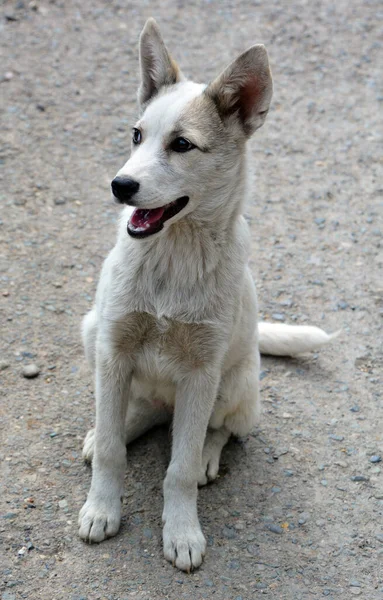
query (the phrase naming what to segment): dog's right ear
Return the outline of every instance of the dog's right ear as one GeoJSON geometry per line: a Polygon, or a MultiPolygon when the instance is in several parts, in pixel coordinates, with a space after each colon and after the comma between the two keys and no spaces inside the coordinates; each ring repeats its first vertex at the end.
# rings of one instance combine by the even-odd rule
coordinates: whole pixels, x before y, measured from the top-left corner
{"type": "Polygon", "coordinates": [[[138,100],[140,105],[143,106],[154,97],[162,86],[175,84],[184,78],[177,64],[171,57],[167,50],[156,22],[153,18],[149,18],[144,27],[140,37],[139,47],[141,78],[141,84],[138,93],[138,100]]]}

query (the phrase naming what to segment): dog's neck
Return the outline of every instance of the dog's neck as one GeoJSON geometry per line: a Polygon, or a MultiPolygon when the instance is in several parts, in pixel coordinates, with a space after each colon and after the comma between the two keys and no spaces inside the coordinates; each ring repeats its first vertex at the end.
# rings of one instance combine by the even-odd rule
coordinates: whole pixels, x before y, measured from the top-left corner
{"type": "Polygon", "coordinates": [[[130,239],[126,230],[127,219],[123,214],[120,235],[124,237],[124,243],[129,253],[129,262],[131,266],[135,265],[142,274],[147,273],[148,277],[172,279],[175,284],[191,287],[197,281],[201,282],[214,271],[221,259],[223,249],[232,243],[237,219],[243,213],[244,195],[244,185],[242,189],[237,189],[230,198],[222,201],[222,208],[209,215],[207,212],[187,215],[167,228],[153,239],[139,240],[130,239]]]}
{"type": "Polygon", "coordinates": [[[210,194],[206,201],[202,200],[196,210],[167,227],[159,235],[142,240],[132,240],[126,230],[128,217],[123,211],[119,238],[127,249],[129,256],[129,264],[135,263],[140,272],[147,272],[149,277],[157,276],[169,278],[189,286],[196,282],[201,281],[215,269],[220,261],[223,247],[229,246],[234,240],[237,219],[243,214],[248,189],[246,152],[243,152],[232,174],[232,188],[222,189],[222,182],[217,181],[217,189],[214,194],[210,194]]]}

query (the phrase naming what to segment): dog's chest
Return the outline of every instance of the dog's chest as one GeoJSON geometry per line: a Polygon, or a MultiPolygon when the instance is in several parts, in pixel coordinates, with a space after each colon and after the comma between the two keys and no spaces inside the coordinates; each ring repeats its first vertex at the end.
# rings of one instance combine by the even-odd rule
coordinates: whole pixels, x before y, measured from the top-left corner
{"type": "Polygon", "coordinates": [[[186,323],[166,318],[159,319],[148,313],[135,312],[130,314],[120,323],[116,329],[115,341],[118,351],[127,355],[132,362],[135,376],[149,381],[168,382],[175,383],[183,374],[207,366],[213,362],[216,356],[218,339],[214,327],[208,324],[198,323],[186,323]]]}

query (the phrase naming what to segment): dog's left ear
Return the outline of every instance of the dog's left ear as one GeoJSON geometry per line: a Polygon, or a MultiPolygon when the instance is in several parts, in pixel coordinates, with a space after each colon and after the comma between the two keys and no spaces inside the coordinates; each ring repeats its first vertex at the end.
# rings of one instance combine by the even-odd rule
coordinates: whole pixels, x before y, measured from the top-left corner
{"type": "Polygon", "coordinates": [[[206,88],[205,92],[214,102],[221,116],[224,121],[230,117],[238,118],[247,137],[251,136],[255,130],[262,126],[267,115],[272,95],[272,80],[266,48],[262,45],[255,45],[241,55],[232,63],[206,88]]]}
{"type": "Polygon", "coordinates": [[[156,22],[153,18],[149,18],[144,27],[140,37],[139,48],[141,76],[141,84],[138,93],[138,99],[141,106],[146,104],[152,97],[156,95],[162,86],[175,84],[184,78],[177,64],[172,58],[167,50],[156,22]]]}

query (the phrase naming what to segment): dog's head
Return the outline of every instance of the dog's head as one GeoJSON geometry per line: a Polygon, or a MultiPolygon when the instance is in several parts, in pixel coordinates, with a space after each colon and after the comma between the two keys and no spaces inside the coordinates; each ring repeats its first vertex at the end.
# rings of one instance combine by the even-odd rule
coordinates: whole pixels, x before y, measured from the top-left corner
{"type": "Polygon", "coordinates": [[[141,116],[133,129],[131,156],[112,182],[112,191],[116,201],[135,207],[128,224],[128,232],[132,237],[145,238],[157,234],[187,215],[203,223],[215,218],[217,211],[226,210],[230,198],[238,196],[236,188],[239,184],[246,140],[264,123],[269,107],[272,94],[272,81],[266,49],[263,45],[255,45],[242,54],[232,63],[209,85],[196,84],[185,79],[178,66],[168,53],[157,25],[153,19],[148,19],[140,38],[141,83],[138,94],[141,116]]]}

